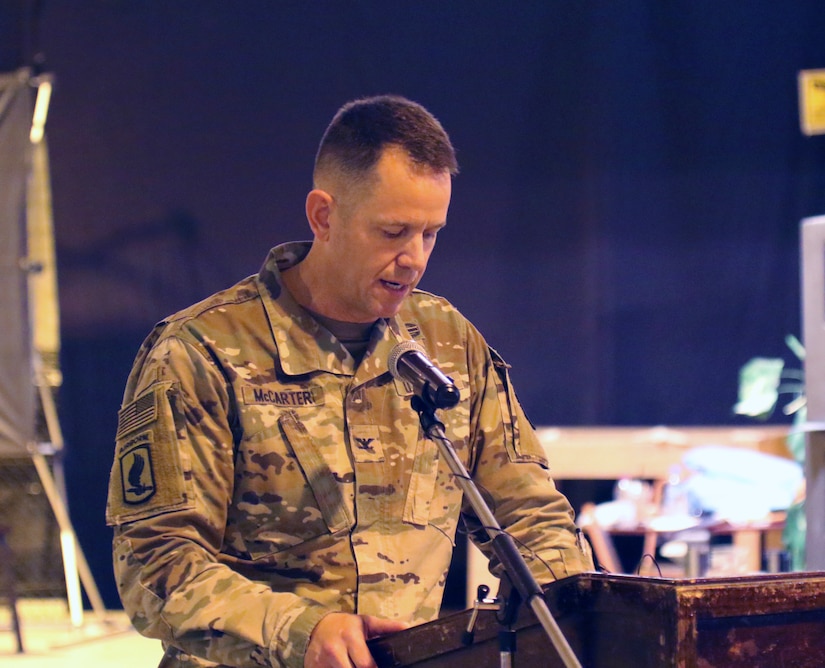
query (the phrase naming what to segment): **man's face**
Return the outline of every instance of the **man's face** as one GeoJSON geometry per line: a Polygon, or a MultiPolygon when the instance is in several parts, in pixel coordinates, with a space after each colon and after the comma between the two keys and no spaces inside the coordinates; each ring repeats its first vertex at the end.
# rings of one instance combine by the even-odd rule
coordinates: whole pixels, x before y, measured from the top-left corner
{"type": "Polygon", "coordinates": [[[439,173],[416,169],[403,150],[390,147],[375,166],[375,181],[353,193],[333,194],[329,212],[328,238],[325,243],[325,315],[342,321],[366,323],[384,317],[392,317],[398,312],[404,299],[421,280],[435,244],[437,232],[445,225],[451,194],[451,177],[447,172],[439,173]]]}

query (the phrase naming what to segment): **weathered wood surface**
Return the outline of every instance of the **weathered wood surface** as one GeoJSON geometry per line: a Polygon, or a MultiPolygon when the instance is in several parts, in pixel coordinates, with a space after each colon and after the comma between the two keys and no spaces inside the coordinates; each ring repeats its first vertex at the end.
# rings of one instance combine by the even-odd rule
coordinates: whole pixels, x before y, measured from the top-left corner
{"type": "MultiPolygon", "coordinates": [[[[786,666],[797,668],[822,668],[825,664],[825,573],[800,573],[713,579],[663,579],[594,573],[571,577],[545,587],[545,596],[550,610],[584,668],[661,668],[665,666],[752,668],[786,666]]],[[[493,611],[480,611],[472,645],[466,647],[461,641],[470,619],[469,610],[384,638],[369,641],[380,668],[412,666],[419,668],[500,668],[498,635],[501,628],[493,611]]],[[[516,666],[564,666],[533,616],[525,607],[512,627],[517,633],[516,666]]]]}

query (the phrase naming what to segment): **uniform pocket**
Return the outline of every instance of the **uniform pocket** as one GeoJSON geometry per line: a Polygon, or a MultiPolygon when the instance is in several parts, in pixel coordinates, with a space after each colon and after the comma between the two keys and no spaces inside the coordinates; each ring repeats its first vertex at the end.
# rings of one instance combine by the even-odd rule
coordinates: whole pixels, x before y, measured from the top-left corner
{"type": "Polygon", "coordinates": [[[279,416],[279,423],[311,488],[319,509],[331,533],[350,528],[354,525],[354,518],[343,498],[340,487],[316,444],[303,424],[294,412],[288,411],[279,416]]]}
{"type": "Polygon", "coordinates": [[[509,366],[496,351],[490,349],[493,363],[496,373],[496,384],[497,394],[500,404],[504,430],[506,448],[510,460],[514,462],[536,462],[545,468],[549,468],[547,456],[515,395],[509,376],[509,366]]]}
{"type": "Polygon", "coordinates": [[[438,449],[436,444],[430,440],[422,437],[418,442],[402,517],[402,521],[419,526],[427,526],[430,516],[430,507],[434,496],[438,470],[438,449]]]}
{"type": "Polygon", "coordinates": [[[234,501],[229,510],[228,543],[249,554],[252,559],[257,560],[277,555],[286,550],[292,555],[311,551],[329,537],[349,530],[354,523],[339,483],[323,458],[317,444],[294,412],[287,411],[279,416],[276,424],[257,433],[241,443],[237,462],[234,501]]]}

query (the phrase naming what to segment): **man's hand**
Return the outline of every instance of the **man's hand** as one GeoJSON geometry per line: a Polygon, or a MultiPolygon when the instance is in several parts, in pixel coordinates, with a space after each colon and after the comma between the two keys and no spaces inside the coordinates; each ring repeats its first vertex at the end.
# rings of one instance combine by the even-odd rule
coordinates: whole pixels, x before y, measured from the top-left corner
{"type": "Polygon", "coordinates": [[[377,668],[366,644],[367,639],[408,628],[409,625],[404,622],[383,619],[378,617],[335,612],[324,616],[312,632],[305,656],[304,668],[377,668]]]}

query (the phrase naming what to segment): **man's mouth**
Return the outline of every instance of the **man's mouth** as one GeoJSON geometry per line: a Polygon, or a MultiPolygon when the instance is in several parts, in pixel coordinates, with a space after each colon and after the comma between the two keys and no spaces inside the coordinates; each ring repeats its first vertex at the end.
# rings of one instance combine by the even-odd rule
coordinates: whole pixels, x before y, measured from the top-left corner
{"type": "Polygon", "coordinates": [[[408,285],[404,283],[395,282],[381,279],[381,283],[387,288],[392,291],[397,292],[406,292],[408,288],[408,285]]]}

